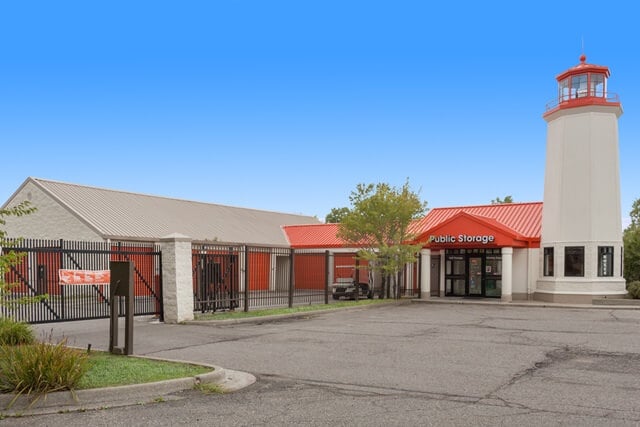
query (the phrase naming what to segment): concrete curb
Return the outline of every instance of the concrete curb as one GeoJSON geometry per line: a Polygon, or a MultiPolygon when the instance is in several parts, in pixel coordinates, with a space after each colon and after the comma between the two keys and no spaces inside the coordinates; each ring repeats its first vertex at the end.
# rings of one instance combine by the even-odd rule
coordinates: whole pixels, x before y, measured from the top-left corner
{"type": "Polygon", "coordinates": [[[454,299],[450,298],[442,299],[411,299],[410,298],[398,300],[391,300],[385,303],[348,307],[340,307],[296,313],[234,319],[228,319],[218,320],[214,319],[204,320],[193,320],[185,322],[184,324],[209,326],[214,325],[255,324],[274,322],[281,320],[300,318],[339,311],[368,309],[378,307],[390,305],[399,305],[415,303],[424,304],[492,305],[496,306],[515,307],[542,308],[552,308],[624,310],[640,310],[640,306],[635,303],[617,300],[607,299],[592,305],[586,304],[572,304],[548,303],[535,301],[521,301],[503,302],[499,300],[494,300],[454,299]]]}
{"type": "Polygon", "coordinates": [[[448,304],[481,305],[487,305],[511,307],[544,308],[551,308],[599,310],[640,310],[640,306],[631,304],[627,305],[622,304],[608,300],[610,302],[599,304],[568,304],[522,301],[523,302],[514,301],[516,302],[489,301],[483,300],[463,299],[413,299],[411,303],[434,304],[448,304]]]}
{"type": "Polygon", "coordinates": [[[289,319],[302,318],[325,313],[333,313],[339,311],[349,311],[367,309],[391,305],[397,305],[410,304],[412,300],[407,299],[403,300],[389,300],[389,302],[348,307],[340,307],[286,314],[282,314],[254,317],[249,317],[234,319],[221,319],[223,320],[212,319],[192,320],[183,322],[184,324],[195,325],[222,325],[245,324],[258,324],[272,322],[289,319]]]}
{"type": "MultiPolygon", "coordinates": [[[[4,416],[12,416],[35,415],[69,412],[137,405],[176,399],[172,394],[191,389],[200,384],[218,384],[223,392],[234,392],[255,383],[256,377],[245,372],[226,370],[217,366],[198,363],[198,365],[212,368],[212,372],[191,377],[148,383],[95,389],[79,390],[74,393],[67,391],[53,392],[39,398],[34,398],[30,396],[17,396],[13,394],[0,394],[0,413],[4,416]]],[[[148,357],[155,360],[168,360],[163,359],[148,357]]],[[[180,363],[192,363],[183,361],[180,363]]],[[[168,361],[180,362],[175,360],[168,361]]]]}

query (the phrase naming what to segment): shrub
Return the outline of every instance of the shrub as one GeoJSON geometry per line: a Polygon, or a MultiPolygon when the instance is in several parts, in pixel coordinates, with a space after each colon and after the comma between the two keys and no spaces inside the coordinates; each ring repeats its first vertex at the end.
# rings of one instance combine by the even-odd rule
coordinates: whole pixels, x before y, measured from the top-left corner
{"type": "Polygon", "coordinates": [[[14,392],[18,394],[34,394],[38,395],[53,391],[66,390],[73,391],[88,368],[87,353],[66,346],[66,341],[64,340],[56,345],[44,342],[14,346],[0,346],[0,391],[7,392],[14,392]]]}
{"type": "Polygon", "coordinates": [[[6,345],[33,344],[35,341],[35,337],[31,326],[22,322],[18,322],[6,317],[0,317],[0,345],[6,345]]]}
{"type": "Polygon", "coordinates": [[[628,293],[631,297],[635,299],[639,299],[640,297],[640,281],[633,281],[627,284],[627,289],[628,293]]]}

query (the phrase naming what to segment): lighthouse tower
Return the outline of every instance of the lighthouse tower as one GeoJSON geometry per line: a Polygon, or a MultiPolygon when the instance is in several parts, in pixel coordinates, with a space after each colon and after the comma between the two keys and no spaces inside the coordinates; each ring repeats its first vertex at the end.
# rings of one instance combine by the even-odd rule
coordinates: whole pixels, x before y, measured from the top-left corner
{"type": "Polygon", "coordinates": [[[586,63],[586,55],[581,55],[579,64],[556,76],[559,85],[557,99],[549,106],[543,116],[547,123],[546,163],[541,243],[540,248],[541,265],[534,299],[555,302],[590,303],[595,298],[626,295],[625,282],[622,276],[622,233],[620,199],[618,135],[618,119],[623,111],[617,96],[607,91],[608,67],[586,63]]]}

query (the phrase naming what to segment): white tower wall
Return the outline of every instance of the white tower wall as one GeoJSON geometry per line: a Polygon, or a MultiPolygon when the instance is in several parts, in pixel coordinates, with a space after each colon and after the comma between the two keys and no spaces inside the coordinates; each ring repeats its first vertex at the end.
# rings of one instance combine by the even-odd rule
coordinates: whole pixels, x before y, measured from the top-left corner
{"type": "Polygon", "coordinates": [[[621,107],[587,106],[558,111],[547,118],[548,122],[547,148],[542,230],[542,241],[548,243],[555,242],[612,241],[622,243],[619,172],[618,135],[617,119],[621,113],[621,107]]]}

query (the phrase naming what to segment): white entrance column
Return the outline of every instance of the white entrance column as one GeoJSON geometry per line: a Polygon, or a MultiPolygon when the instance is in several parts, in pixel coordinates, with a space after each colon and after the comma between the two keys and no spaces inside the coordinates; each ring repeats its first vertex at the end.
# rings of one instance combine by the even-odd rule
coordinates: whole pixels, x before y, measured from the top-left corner
{"type": "Polygon", "coordinates": [[[502,255],[502,290],[501,297],[502,301],[507,302],[512,302],[512,280],[513,276],[512,272],[513,270],[512,263],[513,247],[503,247],[501,251],[502,255]]]}
{"type": "Polygon", "coordinates": [[[439,295],[442,297],[446,296],[445,282],[446,268],[446,251],[441,249],[440,254],[440,265],[439,286],[440,290],[439,295]]]}
{"type": "Polygon", "coordinates": [[[421,257],[420,268],[420,282],[421,292],[420,299],[428,299],[430,296],[430,292],[431,282],[430,284],[431,272],[430,270],[431,266],[431,249],[422,249],[420,252],[421,257]]]}

